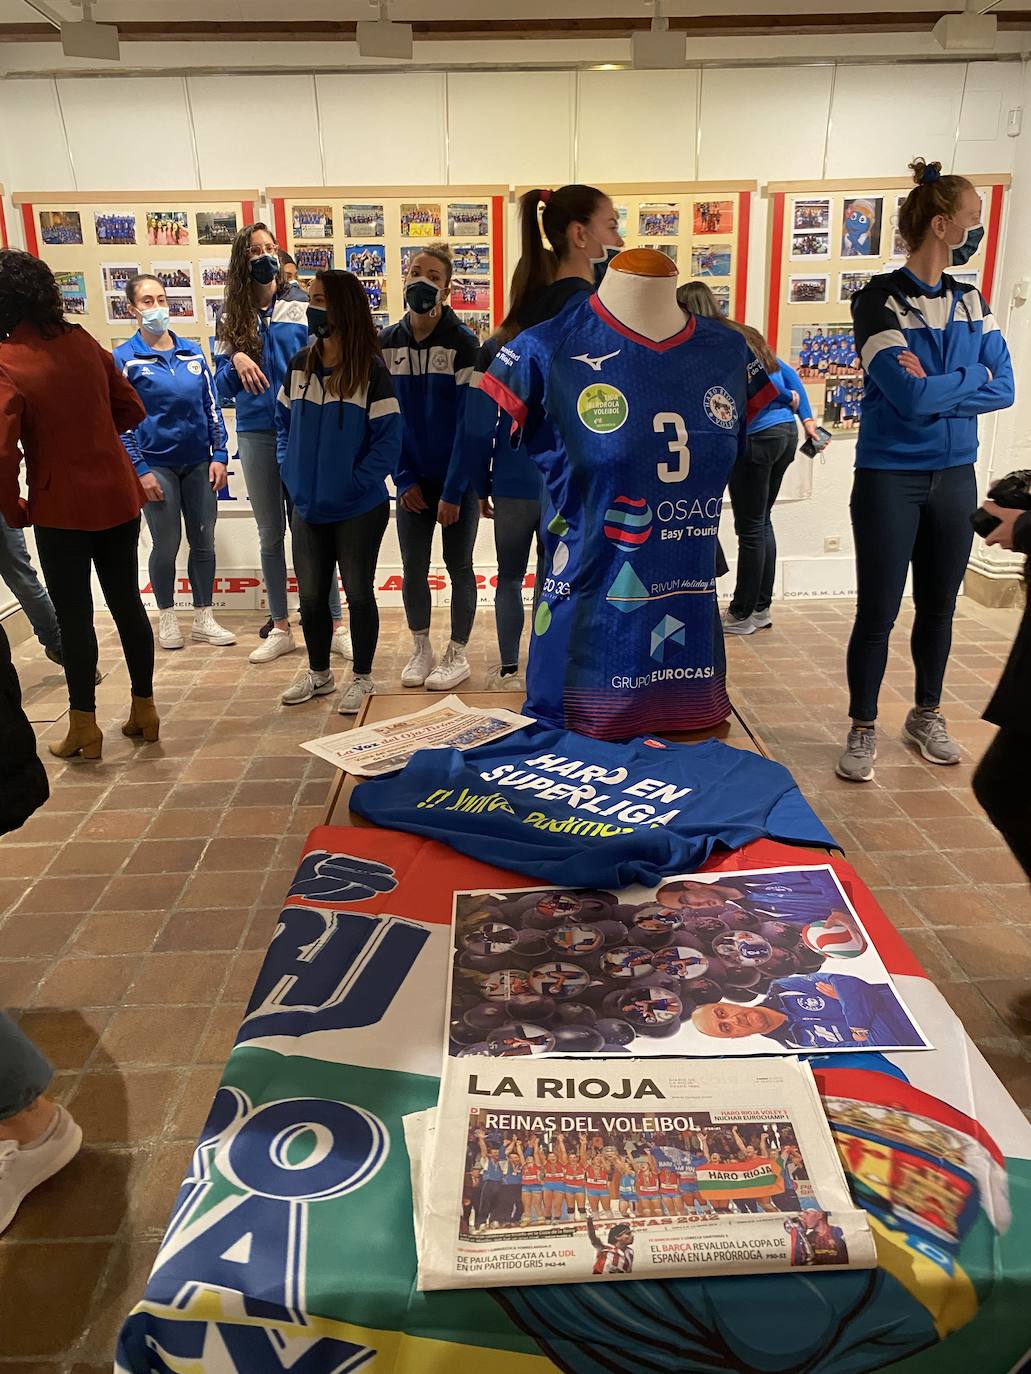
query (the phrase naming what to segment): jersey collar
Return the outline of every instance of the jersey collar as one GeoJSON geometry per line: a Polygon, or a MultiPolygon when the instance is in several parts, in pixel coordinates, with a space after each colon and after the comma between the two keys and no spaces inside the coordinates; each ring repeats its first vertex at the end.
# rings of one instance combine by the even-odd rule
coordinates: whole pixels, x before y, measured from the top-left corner
{"type": "Polygon", "coordinates": [[[622,336],[653,351],[664,352],[688,341],[693,335],[696,325],[696,317],[690,313],[684,328],[669,338],[657,342],[632,330],[617,319],[603,304],[596,293],[591,295],[589,302],[590,306],[603,322],[622,336]]]}

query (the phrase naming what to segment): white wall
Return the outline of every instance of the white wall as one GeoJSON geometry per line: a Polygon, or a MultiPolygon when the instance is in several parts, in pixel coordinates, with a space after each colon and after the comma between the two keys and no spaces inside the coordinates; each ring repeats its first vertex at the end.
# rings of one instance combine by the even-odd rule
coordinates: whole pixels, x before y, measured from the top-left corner
{"type": "MultiPolygon", "coordinates": [[[[532,184],[746,178],[758,181],[903,175],[914,154],[941,159],[947,170],[1017,175],[995,303],[1002,320],[1014,280],[1031,277],[1031,131],[1014,140],[1006,136],[1007,111],[1022,102],[1031,114],[1031,91],[1020,63],[1001,60],[927,65],[887,59],[882,66],[833,64],[734,67],[651,73],[589,71],[372,73],[0,79],[0,180],[9,191],[343,184],[532,184]]],[[[851,548],[847,506],[853,441],[841,438],[809,475],[797,463],[778,513],[783,588],[788,594],[843,592],[851,587],[851,548]],[[841,537],[841,554],[824,554],[825,536],[841,537]]],[[[761,326],[765,310],[766,202],[754,197],[747,316],[761,326]]],[[[221,566],[253,569],[258,564],[251,517],[226,515],[218,532],[221,566]]],[[[1017,466],[1031,425],[1015,411],[984,431],[996,472],[1017,466]]],[[[1008,324],[1020,366],[1031,365],[1031,305],[1008,324]]],[[[7,198],[7,222],[15,244],[22,230],[7,198]]],[[[396,562],[391,531],[384,558],[396,562]]],[[[490,563],[489,538],[481,541],[483,562],[490,563]]]]}

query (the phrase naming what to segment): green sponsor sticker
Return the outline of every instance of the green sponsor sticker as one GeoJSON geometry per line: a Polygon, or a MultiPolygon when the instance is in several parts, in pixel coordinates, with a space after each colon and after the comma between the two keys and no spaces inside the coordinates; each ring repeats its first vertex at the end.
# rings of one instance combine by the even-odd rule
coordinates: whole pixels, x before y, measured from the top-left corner
{"type": "Polygon", "coordinates": [[[578,397],[577,410],[581,422],[593,432],[601,434],[612,433],[621,428],[628,418],[628,405],[625,395],[615,387],[602,383],[593,383],[584,388],[578,397]]]}

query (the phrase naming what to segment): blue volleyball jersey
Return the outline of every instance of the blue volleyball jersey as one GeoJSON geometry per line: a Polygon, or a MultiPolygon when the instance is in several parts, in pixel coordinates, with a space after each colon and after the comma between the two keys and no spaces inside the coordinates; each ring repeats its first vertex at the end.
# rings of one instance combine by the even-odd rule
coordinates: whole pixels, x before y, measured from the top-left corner
{"type": "Polygon", "coordinates": [[[691,316],[680,333],[658,344],[627,329],[593,296],[553,320],[524,332],[500,350],[481,386],[510,416],[543,477],[552,513],[545,527],[546,572],[534,618],[527,673],[528,714],[602,739],[625,739],[642,732],[705,729],[729,716],[723,641],[715,588],[716,542],[723,494],[733,463],[746,444],[747,422],[778,394],[740,335],[718,321],[691,316]]]}
{"type": "Polygon", "coordinates": [[[714,740],[687,746],[645,737],[620,746],[545,727],[533,726],[473,750],[438,749],[418,751],[398,773],[361,782],[351,795],[350,808],[377,824],[437,839],[468,855],[535,878],[573,886],[620,888],[638,882],[652,887],[674,872],[696,871],[717,845],[733,849],[760,838],[833,847],[837,844],[801,795],[789,771],[778,763],[714,740]]]}

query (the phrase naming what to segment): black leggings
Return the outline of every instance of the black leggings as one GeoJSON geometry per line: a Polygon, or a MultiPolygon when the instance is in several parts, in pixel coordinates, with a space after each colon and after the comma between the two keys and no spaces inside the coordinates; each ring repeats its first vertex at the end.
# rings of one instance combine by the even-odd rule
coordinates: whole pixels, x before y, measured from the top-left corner
{"type": "Polygon", "coordinates": [[[354,657],[353,668],[355,675],[371,675],[379,630],[379,615],[375,595],[375,574],[380,546],[389,520],[389,501],[385,501],[358,517],[330,524],[310,525],[294,510],[291,525],[294,569],[298,585],[302,628],[311,669],[316,672],[328,671],[333,630],[327,601],[336,565],[339,569],[348,605],[354,657]]]}
{"type": "Polygon", "coordinates": [[[998,733],[977,767],[972,782],[974,793],[993,825],[998,830],[1031,881],[1031,802],[1028,795],[1028,781],[1031,776],[1031,734],[1003,727],[998,733]]]}
{"type": "Polygon", "coordinates": [[[91,586],[91,565],[95,567],[106,603],[118,630],[134,696],[149,697],[153,695],[154,639],[150,623],[141,600],[138,582],[138,545],[141,517],[99,532],[35,527],[38,556],[61,631],[62,652],[71,710],[95,712],[95,677],[99,651],[93,623],[94,610],[91,586]]]}

